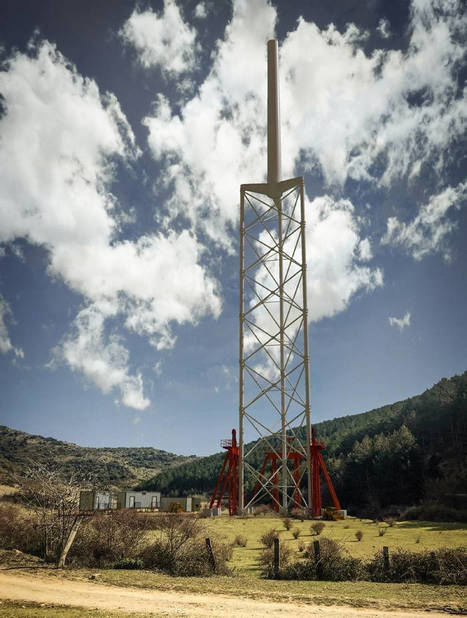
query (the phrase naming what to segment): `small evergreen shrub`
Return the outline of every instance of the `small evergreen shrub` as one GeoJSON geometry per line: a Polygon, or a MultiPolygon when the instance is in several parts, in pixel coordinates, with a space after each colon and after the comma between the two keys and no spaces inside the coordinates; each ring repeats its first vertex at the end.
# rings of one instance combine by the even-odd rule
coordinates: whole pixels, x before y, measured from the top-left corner
{"type": "Polygon", "coordinates": [[[118,562],[114,564],[114,569],[136,570],[144,568],[144,564],[141,559],[127,558],[121,558],[118,562]]]}

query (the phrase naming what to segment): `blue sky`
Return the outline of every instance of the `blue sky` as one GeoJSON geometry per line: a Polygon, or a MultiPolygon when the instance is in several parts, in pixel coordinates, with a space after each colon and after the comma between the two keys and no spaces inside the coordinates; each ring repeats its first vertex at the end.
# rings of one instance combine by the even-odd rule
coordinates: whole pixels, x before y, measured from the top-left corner
{"type": "Polygon", "coordinates": [[[0,422],[14,428],[92,446],[152,446],[180,453],[207,454],[218,450],[218,443],[238,422],[238,207],[240,183],[264,181],[266,172],[266,40],[279,38],[284,177],[305,176],[313,422],[363,411],[421,392],[440,379],[466,370],[466,156],[465,41],[467,19],[459,1],[416,0],[412,2],[269,2],[262,0],[97,3],[4,1],[0,9],[1,89],[0,151],[0,422]]]}

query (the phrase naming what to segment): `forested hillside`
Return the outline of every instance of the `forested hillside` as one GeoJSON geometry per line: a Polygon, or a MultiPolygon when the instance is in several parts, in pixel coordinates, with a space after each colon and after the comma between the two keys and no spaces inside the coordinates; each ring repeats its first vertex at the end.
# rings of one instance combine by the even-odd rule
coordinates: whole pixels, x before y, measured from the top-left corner
{"type": "MultiPolygon", "coordinates": [[[[317,435],[327,446],[324,455],[342,503],[346,506],[360,508],[365,505],[377,508],[392,504],[409,505],[426,498],[464,492],[467,485],[466,445],[467,441],[467,371],[461,375],[442,380],[420,395],[367,412],[326,421],[316,425],[317,435]]],[[[159,489],[165,493],[211,492],[224,454],[219,453],[162,472],[143,484],[145,488],[159,489]]]]}
{"type": "Polygon", "coordinates": [[[79,478],[88,479],[100,486],[131,486],[175,465],[189,461],[194,458],[177,455],[150,447],[140,448],[91,448],[57,440],[53,438],[33,435],[0,425],[0,483],[11,484],[15,478],[23,475],[28,466],[37,463],[47,466],[55,465],[65,478],[73,474],[79,478]]]}

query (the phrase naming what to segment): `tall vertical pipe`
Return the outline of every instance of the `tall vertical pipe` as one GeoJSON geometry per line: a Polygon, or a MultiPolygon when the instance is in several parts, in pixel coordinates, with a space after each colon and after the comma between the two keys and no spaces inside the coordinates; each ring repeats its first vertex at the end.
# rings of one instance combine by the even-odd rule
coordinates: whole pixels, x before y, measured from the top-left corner
{"type": "Polygon", "coordinates": [[[267,44],[268,70],[268,127],[267,132],[268,154],[268,164],[267,179],[269,184],[278,183],[281,179],[281,155],[280,122],[279,88],[278,73],[278,45],[276,40],[269,40],[267,44]]]}

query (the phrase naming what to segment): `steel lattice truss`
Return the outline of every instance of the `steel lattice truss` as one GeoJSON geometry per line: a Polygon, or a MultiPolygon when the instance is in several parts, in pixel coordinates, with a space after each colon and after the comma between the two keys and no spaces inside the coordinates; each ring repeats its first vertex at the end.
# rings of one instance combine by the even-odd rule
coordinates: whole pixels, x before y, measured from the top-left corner
{"type": "Polygon", "coordinates": [[[241,186],[240,257],[240,463],[239,476],[240,510],[261,501],[266,501],[283,510],[295,505],[309,507],[311,493],[310,482],[310,418],[306,284],[306,258],[303,178],[296,178],[272,184],[247,184],[241,186]],[[258,469],[266,455],[274,463],[268,470],[266,465],[258,469]],[[297,470],[297,456],[301,464],[297,470]]]}

